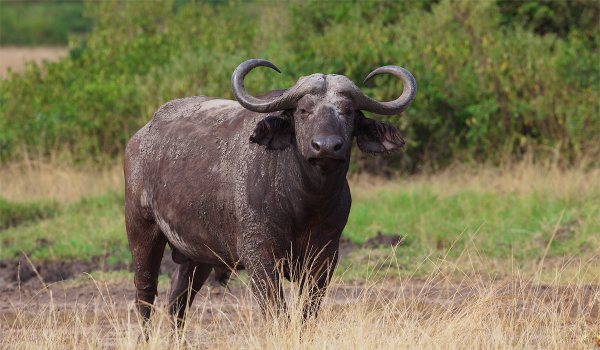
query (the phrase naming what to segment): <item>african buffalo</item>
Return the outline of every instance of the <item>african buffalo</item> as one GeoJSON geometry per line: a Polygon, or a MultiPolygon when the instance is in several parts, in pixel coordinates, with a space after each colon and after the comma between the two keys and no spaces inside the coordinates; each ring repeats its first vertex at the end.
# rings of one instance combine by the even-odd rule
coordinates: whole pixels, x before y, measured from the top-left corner
{"type": "Polygon", "coordinates": [[[282,275],[300,283],[310,297],[303,310],[305,318],[316,312],[338,257],[338,242],[349,215],[351,196],[346,178],[354,135],[360,150],[370,153],[387,153],[401,148],[404,143],[397,129],[390,125],[365,117],[361,111],[390,115],[402,113],[415,97],[416,81],[409,71],[397,66],[383,66],[370,73],[365,81],[376,75],[388,73],[402,80],[403,91],[400,97],[391,102],[378,102],[364,95],[356,85],[345,76],[316,74],[300,78],[295,85],[285,91],[273,91],[259,98],[251,96],[244,88],[244,77],[254,68],[262,66],[280,71],[272,62],[253,58],[239,65],[231,78],[233,93],[237,101],[200,96],[173,100],[160,107],[151,120],[133,136],[127,144],[124,163],[126,228],[133,263],[137,305],[143,319],[148,320],[157,290],[159,268],[166,244],[171,246],[177,269],[172,277],[169,298],[170,312],[182,323],[187,307],[212,270],[246,268],[252,289],[263,310],[270,306],[280,310],[284,305],[279,279],[282,275]],[[307,266],[307,273],[301,274],[297,270],[307,266]]]}

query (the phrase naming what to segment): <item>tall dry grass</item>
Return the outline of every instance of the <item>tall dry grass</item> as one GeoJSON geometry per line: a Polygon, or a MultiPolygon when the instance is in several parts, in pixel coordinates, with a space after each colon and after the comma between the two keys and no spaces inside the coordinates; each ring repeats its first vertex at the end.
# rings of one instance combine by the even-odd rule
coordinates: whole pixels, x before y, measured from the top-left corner
{"type": "Polygon", "coordinates": [[[123,187],[123,171],[120,161],[110,166],[98,167],[84,166],[76,167],[66,162],[54,161],[27,160],[20,162],[3,165],[0,169],[0,196],[12,201],[23,201],[43,199],[51,199],[61,202],[71,202],[86,196],[101,194],[110,191],[121,191],[123,187]]]}
{"type": "Polygon", "coordinates": [[[508,162],[500,166],[494,166],[478,164],[465,164],[457,163],[441,171],[391,179],[385,179],[365,174],[350,175],[350,182],[353,188],[353,195],[359,196],[373,194],[377,189],[386,188],[407,188],[417,186],[426,186],[434,193],[438,195],[452,195],[465,190],[480,192],[509,193],[520,195],[526,195],[534,192],[541,193],[550,193],[561,198],[567,198],[578,195],[583,191],[600,192],[600,163],[589,160],[584,160],[571,167],[566,168],[559,166],[559,161],[538,163],[529,158],[519,162],[508,162]]]}
{"type": "MultiPolygon", "coordinates": [[[[555,163],[539,164],[529,160],[516,163],[508,163],[502,166],[474,165],[457,164],[441,171],[410,176],[399,176],[391,179],[365,174],[350,174],[349,178],[353,196],[359,199],[363,196],[368,196],[383,188],[409,188],[417,186],[425,186],[438,195],[451,195],[466,190],[502,193],[528,194],[534,192],[542,193],[546,192],[565,198],[577,195],[583,191],[600,191],[600,167],[592,162],[581,162],[576,166],[564,169],[555,163]]],[[[7,164],[0,166],[0,196],[9,200],[22,201],[37,199],[54,199],[60,201],[72,201],[82,197],[102,193],[110,190],[119,191],[123,188],[123,176],[122,163],[118,161],[108,166],[98,167],[86,166],[74,167],[71,163],[54,160],[27,160],[7,164]]]]}
{"type": "MultiPolygon", "coordinates": [[[[537,284],[515,271],[511,278],[501,281],[493,281],[468,274],[461,280],[451,280],[446,276],[457,275],[452,261],[441,261],[438,269],[426,279],[378,280],[367,279],[359,284],[346,284],[336,279],[329,290],[318,318],[305,323],[300,322],[302,297],[297,297],[297,285],[287,286],[289,318],[281,317],[267,320],[263,318],[255,302],[248,292],[218,294],[201,291],[188,317],[188,321],[182,330],[174,331],[163,303],[157,306],[151,323],[149,340],[144,341],[142,326],[136,315],[131,302],[112,297],[105,282],[94,280],[97,297],[93,303],[76,305],[74,300],[65,301],[65,305],[57,298],[49,298],[50,302],[33,313],[16,309],[12,323],[2,333],[4,349],[97,349],[101,348],[124,349],[180,349],[199,348],[224,349],[526,349],[592,349],[600,332],[599,312],[600,288],[577,282],[561,287],[537,284]]],[[[53,293],[49,287],[40,293],[53,293]]]]}

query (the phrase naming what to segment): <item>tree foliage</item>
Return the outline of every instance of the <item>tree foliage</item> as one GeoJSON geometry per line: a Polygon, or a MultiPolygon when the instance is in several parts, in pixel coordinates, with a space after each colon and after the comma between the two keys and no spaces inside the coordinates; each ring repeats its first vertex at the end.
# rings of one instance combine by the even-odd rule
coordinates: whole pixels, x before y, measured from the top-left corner
{"type": "MultiPolygon", "coordinates": [[[[78,160],[101,160],[120,155],[127,139],[148,120],[159,105],[173,98],[201,94],[231,98],[229,78],[235,67],[244,60],[255,57],[267,58],[284,70],[282,76],[265,69],[254,72],[247,78],[250,91],[259,92],[292,85],[298,77],[316,72],[345,74],[358,83],[373,69],[381,65],[396,64],[409,69],[418,81],[417,98],[404,116],[384,118],[403,130],[408,144],[403,156],[387,158],[386,165],[414,170],[423,165],[442,166],[454,160],[497,161],[533,152],[539,155],[558,152],[569,161],[598,150],[600,73],[597,55],[598,32],[593,30],[586,36],[547,33],[539,35],[525,25],[505,25],[500,5],[490,2],[413,0],[404,2],[371,0],[351,2],[296,1],[267,6],[261,2],[158,2],[110,0],[90,3],[89,12],[95,26],[86,38],[72,47],[70,58],[41,67],[32,65],[21,75],[14,75],[0,83],[0,158],[5,161],[30,153],[41,154],[69,152],[78,160]]],[[[372,97],[383,100],[396,98],[401,89],[401,83],[389,77],[381,77],[372,85],[361,88],[372,97]]],[[[373,165],[375,160],[359,158],[354,163],[361,166],[373,165]]]]}
{"type": "Polygon", "coordinates": [[[0,45],[64,45],[68,43],[69,35],[87,32],[91,26],[91,21],[83,16],[84,4],[82,0],[72,0],[68,1],[54,0],[0,0],[0,45]]]}
{"type": "Polygon", "coordinates": [[[558,35],[562,38],[566,38],[570,35],[576,35],[588,40],[592,43],[594,38],[597,34],[600,24],[600,2],[587,0],[524,0],[520,1],[508,0],[499,0],[498,3],[500,11],[502,24],[507,25],[521,25],[526,28],[532,30],[536,33],[542,35],[550,33],[558,35]]]}

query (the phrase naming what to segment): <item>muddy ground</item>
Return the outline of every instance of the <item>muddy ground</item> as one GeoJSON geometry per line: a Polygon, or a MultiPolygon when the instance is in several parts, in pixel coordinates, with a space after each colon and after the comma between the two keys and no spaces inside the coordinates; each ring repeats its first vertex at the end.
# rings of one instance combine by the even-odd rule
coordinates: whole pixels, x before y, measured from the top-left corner
{"type": "MultiPolygon", "coordinates": [[[[51,294],[54,301],[66,301],[60,304],[66,309],[79,307],[83,305],[91,305],[92,301],[102,298],[102,293],[106,292],[115,299],[123,301],[123,307],[132,299],[135,293],[133,281],[121,281],[118,283],[108,283],[107,289],[101,292],[95,284],[89,278],[87,283],[80,281],[86,279],[85,274],[97,271],[109,272],[110,271],[131,270],[131,266],[125,263],[109,264],[108,260],[109,256],[95,257],[89,261],[56,261],[37,263],[32,263],[24,254],[17,259],[0,261],[0,319],[8,317],[17,310],[25,312],[38,310],[49,305],[51,294]]],[[[340,253],[343,257],[358,249],[371,249],[394,246],[402,244],[404,238],[398,235],[380,233],[362,244],[355,244],[346,238],[342,238],[340,245],[340,253]]],[[[225,299],[237,299],[246,288],[239,283],[235,281],[225,290],[212,275],[207,282],[207,295],[226,296],[225,299]]],[[[176,266],[172,259],[170,250],[167,246],[161,265],[161,274],[169,275],[175,270],[176,266]]],[[[166,286],[161,286],[162,294],[166,293],[166,286]]]]}
{"type": "MultiPolygon", "coordinates": [[[[0,261],[0,290],[20,284],[25,285],[33,284],[38,286],[42,280],[45,283],[51,283],[78,277],[83,273],[89,273],[95,271],[108,271],[131,270],[131,266],[125,263],[109,264],[108,261],[109,256],[99,257],[95,257],[88,261],[56,261],[40,263],[33,263],[28,260],[26,256],[22,255],[17,259],[7,260],[0,261]]],[[[358,249],[371,249],[394,246],[402,244],[403,237],[393,234],[384,234],[380,232],[377,235],[369,239],[362,244],[357,244],[342,236],[340,244],[340,255],[343,257],[358,249]]],[[[161,274],[169,274],[173,272],[176,266],[172,259],[170,250],[167,246],[161,265],[161,274]]]]}
{"type": "MultiPolygon", "coordinates": [[[[5,261],[0,263],[0,336],[23,332],[22,326],[33,322],[49,310],[62,315],[76,315],[80,318],[94,320],[90,327],[106,331],[106,344],[115,344],[115,319],[125,320],[129,317],[137,317],[133,304],[135,291],[132,279],[125,275],[112,279],[97,282],[83,273],[98,270],[106,271],[128,269],[127,264],[107,265],[105,259],[94,259],[90,262],[57,262],[46,264],[36,264],[34,269],[24,256],[18,261],[5,261]]],[[[588,286],[566,287],[510,281],[491,281],[483,283],[461,282],[448,280],[443,277],[439,280],[425,280],[416,278],[386,279],[375,284],[353,283],[333,283],[325,300],[329,307],[344,308],[371,302],[375,305],[391,301],[407,301],[427,314],[434,315],[435,311],[450,308],[459,310],[473,300],[481,298],[487,288],[495,288],[495,298],[506,299],[506,306],[523,313],[531,312],[528,300],[514,302],[514,295],[529,295],[535,304],[562,305],[572,319],[584,319],[587,324],[598,324],[600,307],[600,286],[588,286]]],[[[205,325],[218,318],[237,319],[244,308],[259,309],[241,279],[235,279],[226,289],[211,277],[200,292],[191,310],[190,321],[205,325]]],[[[379,235],[361,245],[344,240],[341,245],[342,256],[356,249],[369,249],[377,247],[402,244],[402,237],[379,235]]],[[[167,251],[162,266],[162,272],[168,274],[176,267],[167,251]]],[[[159,286],[158,304],[164,306],[166,299],[168,284],[163,281],[159,286]]],[[[253,312],[253,317],[260,317],[260,312],[253,312]]]]}
{"type": "MultiPolygon", "coordinates": [[[[94,281],[90,279],[67,280],[43,285],[36,283],[26,283],[22,285],[13,285],[0,289],[0,339],[3,332],[19,332],[20,324],[28,324],[42,313],[52,309],[56,314],[73,315],[98,319],[94,322],[94,327],[106,328],[107,333],[115,334],[113,328],[115,319],[125,320],[129,317],[137,318],[133,305],[135,290],[132,280],[94,281]]],[[[423,310],[431,310],[431,314],[449,307],[459,310],[470,301],[482,297],[481,286],[443,281],[435,282],[418,279],[384,281],[375,285],[368,285],[357,283],[332,284],[324,302],[335,308],[349,307],[371,301],[375,304],[390,301],[405,300],[423,310]]],[[[600,307],[600,286],[580,286],[576,288],[547,285],[519,285],[497,281],[492,283],[497,289],[497,298],[506,298],[507,307],[514,308],[515,304],[511,300],[512,296],[525,290],[534,299],[533,303],[546,303],[550,305],[557,305],[556,300],[561,300],[561,307],[568,309],[568,313],[574,320],[583,317],[589,325],[598,324],[600,307]]],[[[215,318],[238,319],[242,309],[249,306],[255,310],[254,315],[260,317],[257,304],[253,300],[248,288],[239,281],[235,281],[227,288],[221,286],[214,280],[205,285],[199,294],[191,310],[190,321],[205,324],[215,318]]],[[[163,283],[159,287],[158,304],[164,306],[167,296],[167,286],[163,283]]],[[[518,312],[530,313],[528,302],[521,302],[518,312]]]]}

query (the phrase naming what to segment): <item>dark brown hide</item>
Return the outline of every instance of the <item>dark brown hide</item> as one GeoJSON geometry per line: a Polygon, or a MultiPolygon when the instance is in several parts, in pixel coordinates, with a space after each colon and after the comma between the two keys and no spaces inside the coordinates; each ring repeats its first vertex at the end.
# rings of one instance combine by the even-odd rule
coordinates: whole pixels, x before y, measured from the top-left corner
{"type": "MultiPolygon", "coordinates": [[[[224,268],[247,268],[254,291],[263,307],[283,305],[279,270],[308,289],[311,301],[306,305],[305,316],[316,311],[323,290],[336,263],[339,239],[349,214],[351,198],[346,176],[353,135],[357,135],[360,148],[368,152],[390,151],[403,145],[398,133],[392,126],[369,119],[353,108],[353,100],[342,93],[347,77],[319,75],[301,78],[314,86],[296,101],[296,108],[270,113],[251,112],[235,101],[202,97],[189,97],[168,102],[155,113],[151,121],[135,134],[128,143],[125,156],[126,227],[134,266],[138,305],[143,317],[148,318],[157,288],[158,269],[166,243],[174,249],[174,261],[180,264],[172,279],[169,301],[174,315],[183,318],[187,299],[192,299],[212,269],[218,269],[221,279],[227,278],[224,268]],[[297,271],[299,267],[307,268],[303,279],[297,271]],[[187,295],[190,282],[192,295],[187,295]]],[[[280,96],[284,91],[271,92],[266,97],[280,96]]]]}

